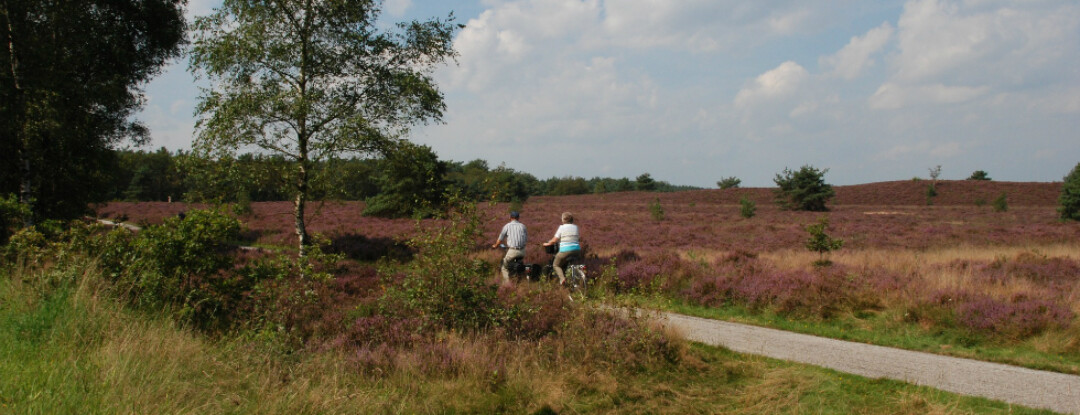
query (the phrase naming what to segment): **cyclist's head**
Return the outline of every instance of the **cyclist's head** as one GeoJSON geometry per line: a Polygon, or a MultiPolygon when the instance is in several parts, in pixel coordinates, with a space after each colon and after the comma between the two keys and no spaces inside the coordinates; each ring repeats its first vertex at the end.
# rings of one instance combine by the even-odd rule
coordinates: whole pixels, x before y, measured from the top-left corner
{"type": "Polygon", "coordinates": [[[567,223],[571,224],[574,222],[574,218],[572,214],[569,212],[565,212],[561,214],[561,219],[563,223],[567,223]]]}
{"type": "Polygon", "coordinates": [[[510,218],[514,219],[518,219],[520,215],[519,216],[519,212],[515,211],[511,211],[509,214],[510,218]]]}

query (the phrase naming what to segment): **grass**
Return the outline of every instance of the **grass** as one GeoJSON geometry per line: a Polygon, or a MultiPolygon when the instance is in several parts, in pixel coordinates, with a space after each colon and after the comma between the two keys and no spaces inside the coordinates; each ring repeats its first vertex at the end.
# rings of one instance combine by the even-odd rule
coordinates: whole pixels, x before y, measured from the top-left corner
{"type": "Polygon", "coordinates": [[[679,362],[657,366],[619,365],[615,359],[582,366],[566,357],[575,343],[491,342],[483,337],[448,333],[437,340],[461,360],[454,370],[431,373],[423,370],[424,350],[398,354],[395,364],[362,371],[348,351],[306,349],[287,354],[274,346],[274,338],[239,332],[211,339],[180,326],[165,317],[129,311],[112,299],[90,262],[60,270],[4,269],[0,275],[0,374],[0,412],[17,414],[56,413],[291,413],[728,413],[739,414],[764,413],[1047,413],[886,380],[870,380],[803,365],[736,354],[727,350],[699,345],[684,345],[679,362]]]}

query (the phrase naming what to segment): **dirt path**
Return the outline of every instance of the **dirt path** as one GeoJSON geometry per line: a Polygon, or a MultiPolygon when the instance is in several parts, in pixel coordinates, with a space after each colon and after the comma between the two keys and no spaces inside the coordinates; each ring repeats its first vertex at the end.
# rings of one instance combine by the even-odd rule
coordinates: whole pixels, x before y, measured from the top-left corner
{"type": "Polygon", "coordinates": [[[772,329],[661,312],[657,320],[681,333],[689,340],[722,347],[738,352],[815,365],[870,378],[889,378],[965,395],[978,396],[1033,408],[1047,409],[1064,413],[1080,413],[1080,376],[1034,370],[1006,365],[937,355],[825,338],[772,329]]]}

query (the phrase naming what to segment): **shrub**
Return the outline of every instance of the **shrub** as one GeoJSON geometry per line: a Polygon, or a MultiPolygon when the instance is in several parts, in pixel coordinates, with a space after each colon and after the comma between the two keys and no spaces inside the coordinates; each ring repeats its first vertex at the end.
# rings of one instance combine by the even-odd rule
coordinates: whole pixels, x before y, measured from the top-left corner
{"type": "Polygon", "coordinates": [[[404,279],[388,288],[380,302],[381,313],[393,316],[422,316],[426,325],[449,329],[480,330],[503,325],[512,318],[517,309],[506,309],[500,306],[497,295],[497,286],[489,282],[491,266],[480,259],[470,259],[470,251],[477,243],[479,236],[479,218],[474,204],[460,202],[445,226],[421,230],[407,243],[418,252],[413,261],[406,266],[404,279]]]}
{"type": "Polygon", "coordinates": [[[377,279],[374,267],[363,267],[347,271],[339,265],[342,254],[327,254],[323,252],[323,240],[310,246],[304,258],[288,253],[280,253],[272,255],[245,253],[236,258],[238,265],[228,273],[237,283],[236,289],[244,290],[243,295],[228,303],[227,313],[221,317],[222,323],[230,322],[252,329],[289,347],[299,347],[312,338],[340,333],[345,329],[345,314],[356,307],[365,286],[377,279]]]}
{"type": "Polygon", "coordinates": [[[1080,220],[1080,164],[1079,162],[1064,179],[1061,193],[1059,197],[1059,207],[1058,211],[1061,218],[1065,220],[1080,220]]]}
{"type": "Polygon", "coordinates": [[[936,183],[941,173],[942,167],[941,165],[936,165],[936,166],[932,168],[928,168],[930,177],[933,181],[936,185],[936,183]]]}
{"type": "Polygon", "coordinates": [[[1008,209],[1007,197],[1006,193],[1001,193],[992,203],[994,212],[1006,212],[1008,209]]]}
{"type": "Polygon", "coordinates": [[[741,185],[741,180],[736,177],[732,176],[731,177],[727,177],[717,181],[717,185],[719,189],[726,189],[737,188],[741,185]]]}
{"type": "Polygon", "coordinates": [[[15,194],[10,194],[6,197],[0,197],[0,245],[6,244],[9,238],[17,229],[21,228],[25,218],[29,217],[31,213],[29,207],[19,202],[18,198],[15,194]]]}
{"type": "Polygon", "coordinates": [[[826,234],[825,230],[828,226],[828,218],[823,216],[819,219],[818,223],[807,226],[806,229],[811,237],[806,241],[805,245],[808,250],[819,253],[819,259],[814,263],[817,265],[826,265],[830,263],[825,259],[825,255],[831,251],[840,249],[845,242],[841,239],[833,238],[826,234]]]}
{"type": "Polygon", "coordinates": [[[93,245],[109,278],[115,281],[118,291],[134,305],[148,309],[173,309],[182,321],[190,322],[201,328],[222,328],[228,325],[229,315],[244,302],[246,292],[252,289],[256,282],[242,274],[233,273],[232,241],[238,238],[241,226],[238,220],[218,212],[202,210],[194,210],[186,213],[184,218],[174,217],[166,219],[161,225],[146,227],[136,235],[120,227],[98,238],[93,245]]]}
{"type": "Polygon", "coordinates": [[[993,180],[989,177],[988,173],[982,170],[977,170],[970,175],[966,180],[988,181],[993,180]]]}
{"type": "Polygon", "coordinates": [[[657,197],[656,199],[648,205],[651,217],[656,221],[660,221],[664,219],[665,212],[657,197]]]}
{"type": "Polygon", "coordinates": [[[785,168],[782,174],[777,174],[773,181],[780,187],[776,190],[777,203],[781,205],[784,209],[814,211],[827,211],[826,203],[836,194],[832,186],[826,183],[823,178],[828,169],[820,170],[806,165],[795,171],[785,168]]]}
{"type": "Polygon", "coordinates": [[[754,217],[756,213],[756,203],[744,196],[739,200],[740,206],[740,213],[741,217],[748,219],[754,217]]]}

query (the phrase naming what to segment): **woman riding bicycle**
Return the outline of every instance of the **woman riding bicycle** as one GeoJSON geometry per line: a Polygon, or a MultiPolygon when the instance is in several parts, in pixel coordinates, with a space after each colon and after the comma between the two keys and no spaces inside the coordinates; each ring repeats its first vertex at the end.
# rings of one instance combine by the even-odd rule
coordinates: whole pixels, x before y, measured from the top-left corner
{"type": "Polygon", "coordinates": [[[580,245],[580,233],[577,225],[575,225],[573,215],[569,212],[564,212],[561,216],[562,224],[557,230],[553,238],[542,245],[548,246],[558,243],[558,252],[554,259],[553,266],[561,284],[565,283],[565,267],[568,261],[571,257],[579,254],[581,250],[580,245]]]}

